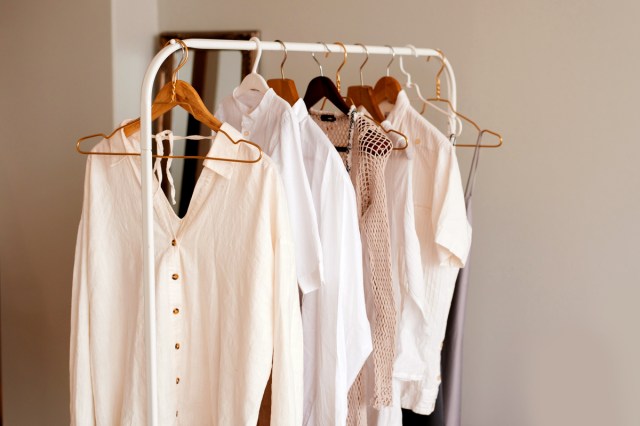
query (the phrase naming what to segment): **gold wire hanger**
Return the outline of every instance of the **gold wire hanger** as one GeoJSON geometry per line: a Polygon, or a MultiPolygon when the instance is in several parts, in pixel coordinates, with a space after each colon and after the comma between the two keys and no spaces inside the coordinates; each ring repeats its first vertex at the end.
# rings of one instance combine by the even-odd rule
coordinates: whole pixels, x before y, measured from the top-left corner
{"type": "MultiPolygon", "coordinates": [[[[262,159],[262,149],[255,143],[244,139],[234,140],[228,133],[221,129],[222,122],[215,118],[206,107],[195,89],[188,83],[177,79],[178,71],[186,64],[188,57],[188,48],[182,40],[173,39],[182,46],[183,57],[181,61],[173,72],[171,80],[161,88],[152,105],[152,121],[156,119],[176,106],[180,106],[187,111],[199,121],[214,131],[223,133],[228,140],[235,144],[243,142],[253,146],[258,150],[259,154],[256,159],[248,160],[192,155],[162,155],[154,154],[153,158],[193,159],[211,160],[244,163],[256,163],[262,159]]],[[[122,129],[127,137],[140,130],[140,117],[130,122],[117,128],[108,135],[100,133],[82,137],[76,141],[76,149],[78,153],[85,155],[139,156],[141,153],[113,152],[94,152],[82,150],[81,143],[90,139],[97,137],[109,139],[122,129]]]]}
{"type": "MultiPolygon", "coordinates": [[[[342,69],[346,64],[347,60],[347,50],[345,45],[341,42],[333,42],[343,48],[343,60],[339,67],[337,68],[336,73],[335,83],[338,93],[341,93],[341,78],[340,73],[342,69]]],[[[345,101],[347,105],[354,105],[353,101],[348,95],[344,97],[340,95],[345,101]]],[[[327,98],[325,97],[322,104],[320,109],[324,109],[327,98]]],[[[330,50],[325,54],[325,58],[329,56],[330,50]]]]}
{"type": "MultiPolygon", "coordinates": [[[[436,98],[427,98],[427,101],[434,101],[443,102],[447,104],[452,113],[471,124],[478,132],[479,134],[483,134],[487,133],[495,136],[498,140],[498,144],[488,145],[480,144],[479,147],[484,148],[497,148],[503,145],[503,137],[498,133],[489,129],[481,129],[477,123],[468,117],[456,111],[451,102],[447,99],[441,97],[441,75],[445,67],[445,55],[441,50],[437,49],[435,50],[441,55],[437,57],[441,60],[441,66],[436,75],[436,98]]],[[[474,144],[456,144],[457,147],[475,147],[479,145],[474,144]]],[[[423,103],[421,114],[425,112],[427,103],[423,103]]],[[[429,61],[431,57],[427,57],[427,61],[429,61]]]]}

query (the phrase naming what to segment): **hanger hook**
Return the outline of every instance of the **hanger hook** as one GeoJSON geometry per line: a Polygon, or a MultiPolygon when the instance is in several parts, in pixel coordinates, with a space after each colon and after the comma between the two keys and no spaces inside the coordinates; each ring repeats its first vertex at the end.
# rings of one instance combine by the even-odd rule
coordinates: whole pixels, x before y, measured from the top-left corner
{"type": "Polygon", "coordinates": [[[402,73],[407,77],[407,81],[405,85],[407,88],[411,88],[413,85],[411,78],[411,74],[405,70],[404,65],[403,57],[402,54],[399,58],[399,67],[402,73]]]}
{"type": "Polygon", "coordinates": [[[361,64],[360,69],[360,76],[361,86],[364,86],[363,77],[363,69],[366,63],[368,62],[369,58],[369,53],[367,48],[364,44],[358,43],[355,44],[362,47],[365,54],[366,54],[366,58],[364,62],[361,64]]]}
{"type": "Polygon", "coordinates": [[[250,38],[250,41],[254,41],[256,43],[256,47],[257,53],[252,69],[251,74],[256,74],[261,57],[262,53],[262,49],[261,42],[259,38],[254,36],[250,38]]]}
{"type": "Polygon", "coordinates": [[[288,56],[288,54],[286,46],[284,42],[280,40],[275,40],[275,42],[278,42],[282,46],[284,54],[284,56],[280,66],[281,76],[284,81],[285,78],[284,69],[284,65],[287,60],[288,56]]]}
{"type": "Polygon", "coordinates": [[[172,99],[171,97],[172,103],[175,99],[176,93],[175,93],[179,70],[185,65],[188,59],[188,48],[185,42],[180,39],[172,39],[167,42],[165,46],[176,43],[180,44],[182,52],[182,57],[177,67],[173,70],[171,79],[172,85],[172,99]]]}
{"type": "MultiPolygon", "coordinates": [[[[312,57],[319,67],[321,76],[324,76],[323,69],[322,65],[321,64],[315,56],[315,52],[313,52],[311,53],[312,57]]],[[[325,57],[328,57],[331,52],[325,42],[318,42],[316,43],[322,44],[325,48],[326,50],[325,57]]]]}
{"type": "Polygon", "coordinates": [[[386,76],[389,77],[390,75],[390,67],[394,61],[395,59],[396,54],[395,50],[392,46],[388,45],[386,45],[384,46],[390,48],[392,54],[392,58],[391,59],[387,65],[386,70],[386,76]]]}
{"type": "MultiPolygon", "coordinates": [[[[445,56],[441,49],[435,49],[439,54],[438,58],[441,62],[441,66],[436,75],[436,98],[440,100],[441,92],[441,75],[446,65],[445,60],[445,56]]],[[[429,61],[431,57],[429,55],[426,60],[429,61]]]]}
{"type": "Polygon", "coordinates": [[[341,82],[340,76],[340,72],[345,65],[347,61],[347,50],[345,45],[341,42],[334,42],[334,44],[341,46],[344,51],[343,56],[343,61],[336,71],[336,86],[338,90],[338,92],[340,92],[341,82]]]}

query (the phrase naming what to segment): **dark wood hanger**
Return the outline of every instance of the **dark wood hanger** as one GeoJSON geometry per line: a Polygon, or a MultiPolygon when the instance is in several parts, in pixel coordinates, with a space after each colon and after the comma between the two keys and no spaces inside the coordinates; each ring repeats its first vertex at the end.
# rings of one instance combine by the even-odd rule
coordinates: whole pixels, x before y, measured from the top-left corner
{"type": "MultiPolygon", "coordinates": [[[[344,114],[348,115],[350,108],[353,103],[348,99],[343,98],[340,91],[340,72],[346,63],[347,57],[346,47],[340,41],[335,43],[341,45],[344,50],[344,58],[342,63],[338,68],[336,72],[336,85],[330,78],[323,76],[322,67],[313,54],[312,55],[313,59],[317,62],[320,68],[321,75],[311,80],[307,88],[304,98],[305,106],[309,109],[323,98],[329,101],[344,114]]],[[[326,57],[329,53],[329,48],[325,45],[327,49],[326,57]]]]}

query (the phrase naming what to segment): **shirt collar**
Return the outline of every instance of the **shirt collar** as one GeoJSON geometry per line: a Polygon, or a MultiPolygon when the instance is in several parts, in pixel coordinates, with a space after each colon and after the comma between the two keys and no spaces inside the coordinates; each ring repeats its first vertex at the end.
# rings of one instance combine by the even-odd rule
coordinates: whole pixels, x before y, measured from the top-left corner
{"type": "Polygon", "coordinates": [[[393,107],[387,116],[386,120],[393,124],[395,124],[400,118],[406,112],[408,108],[412,108],[408,97],[405,90],[402,90],[398,93],[396,101],[393,107]]]}
{"type": "Polygon", "coordinates": [[[296,101],[292,107],[293,115],[297,118],[298,122],[302,122],[305,118],[309,116],[309,114],[305,104],[302,98],[301,98],[296,101]]]}
{"type": "MultiPolygon", "coordinates": [[[[215,157],[225,159],[246,159],[239,156],[239,145],[243,139],[241,134],[233,127],[227,123],[223,123],[212,142],[212,145],[206,157],[215,157]]],[[[224,177],[230,179],[234,170],[235,162],[205,159],[203,165],[206,167],[224,177]]]]}
{"type": "Polygon", "coordinates": [[[253,119],[260,114],[271,105],[274,96],[277,96],[272,88],[270,88],[263,94],[257,91],[252,91],[241,94],[239,94],[239,87],[236,87],[232,93],[232,98],[235,104],[242,114],[253,119]]]}

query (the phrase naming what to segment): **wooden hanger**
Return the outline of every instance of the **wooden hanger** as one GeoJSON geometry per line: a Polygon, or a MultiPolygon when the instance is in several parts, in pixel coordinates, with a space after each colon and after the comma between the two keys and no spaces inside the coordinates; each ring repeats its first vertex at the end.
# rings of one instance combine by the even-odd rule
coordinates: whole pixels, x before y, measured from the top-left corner
{"type": "MultiPolygon", "coordinates": [[[[481,148],[497,148],[503,145],[503,139],[500,133],[487,129],[482,129],[475,121],[455,110],[450,100],[441,97],[441,75],[445,67],[445,58],[444,54],[441,50],[437,50],[440,55],[438,57],[441,62],[441,66],[436,75],[436,98],[427,98],[427,101],[434,102],[442,102],[447,104],[451,112],[463,120],[469,123],[477,130],[479,134],[483,134],[487,133],[495,136],[499,141],[495,144],[489,145],[479,144],[481,145],[473,144],[456,144],[457,147],[474,147],[478,146],[481,148]]],[[[423,107],[421,111],[421,115],[425,112],[427,104],[423,102],[423,107]]],[[[428,62],[431,57],[427,57],[428,62]]]]}
{"type": "MultiPolygon", "coordinates": [[[[176,106],[180,106],[188,112],[199,121],[214,131],[223,133],[234,144],[245,142],[259,149],[259,155],[256,159],[248,160],[243,160],[201,156],[190,156],[154,155],[154,158],[160,158],[205,159],[244,163],[257,163],[262,157],[262,151],[258,144],[243,139],[235,140],[221,128],[222,122],[213,116],[206,107],[195,89],[189,84],[181,80],[177,80],[177,72],[186,64],[188,57],[188,48],[182,40],[174,39],[182,45],[183,53],[182,60],[173,72],[171,81],[166,84],[161,88],[152,105],[152,121],[171,110],[176,106]]],[[[81,143],[85,141],[99,136],[105,139],[109,139],[119,131],[123,130],[126,136],[130,136],[140,130],[140,118],[137,119],[117,128],[108,135],[101,133],[85,136],[76,141],[76,150],[80,153],[86,155],[135,155],[139,157],[140,153],[128,153],[108,152],[102,153],[81,150],[81,143]]]]}
{"type": "MultiPolygon", "coordinates": [[[[324,76],[322,66],[313,53],[312,54],[313,58],[319,66],[321,75],[316,77],[311,80],[308,86],[303,99],[308,110],[312,107],[319,101],[323,99],[328,99],[339,111],[348,116],[350,109],[350,104],[342,96],[339,89],[340,81],[340,76],[339,72],[346,62],[346,47],[345,49],[345,59],[336,72],[336,77],[337,87],[328,77],[324,76]]],[[[325,43],[319,42],[324,45],[327,50],[324,57],[328,57],[330,52],[325,43]]]]}
{"type": "Polygon", "coordinates": [[[378,105],[385,101],[395,105],[397,97],[403,87],[400,84],[395,78],[391,77],[389,69],[395,58],[395,49],[391,46],[385,45],[390,48],[392,53],[392,60],[387,64],[386,75],[379,79],[373,89],[374,94],[374,98],[378,105]]]}
{"type": "Polygon", "coordinates": [[[366,58],[360,67],[360,86],[355,85],[348,88],[347,94],[348,98],[352,100],[355,106],[362,106],[371,114],[373,119],[378,122],[384,121],[385,117],[379,107],[379,105],[374,99],[374,89],[370,86],[364,85],[363,76],[363,69],[369,58],[369,54],[365,45],[358,43],[356,44],[363,48],[366,58]]]}
{"type": "Polygon", "coordinates": [[[284,65],[288,56],[285,44],[280,40],[274,40],[281,44],[283,48],[284,56],[280,66],[281,79],[269,79],[267,82],[268,86],[272,88],[276,94],[288,102],[292,107],[299,99],[299,97],[295,83],[293,80],[285,78],[284,69],[284,65]]]}

